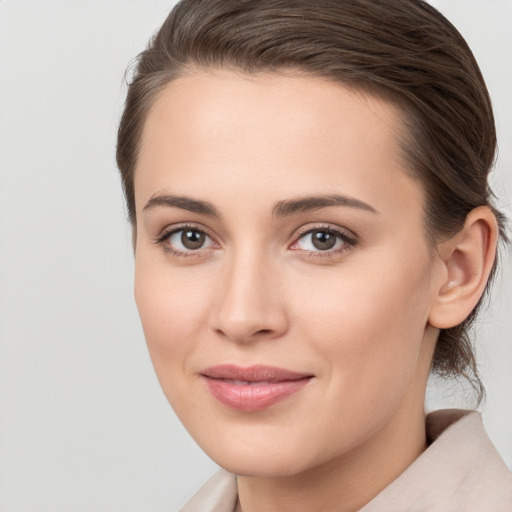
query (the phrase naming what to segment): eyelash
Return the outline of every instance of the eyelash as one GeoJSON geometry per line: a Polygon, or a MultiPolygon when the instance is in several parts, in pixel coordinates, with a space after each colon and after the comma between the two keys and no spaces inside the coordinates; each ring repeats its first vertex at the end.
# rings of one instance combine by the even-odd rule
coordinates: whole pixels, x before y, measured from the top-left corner
{"type": "MultiPolygon", "coordinates": [[[[323,224],[321,225],[308,226],[308,227],[298,231],[294,236],[294,241],[291,247],[297,244],[308,235],[309,235],[315,232],[320,232],[332,235],[342,242],[341,247],[324,251],[320,250],[303,250],[301,251],[311,257],[331,257],[339,255],[355,247],[359,241],[358,237],[354,233],[327,225],[323,224]]],[[[294,250],[299,250],[301,249],[291,249],[294,250]]]]}
{"type": "MultiPolygon", "coordinates": [[[[342,242],[342,247],[332,250],[302,250],[308,257],[332,257],[345,252],[356,246],[359,241],[357,236],[353,233],[349,234],[345,230],[341,230],[327,225],[317,225],[307,227],[293,235],[294,241],[289,247],[293,250],[300,250],[291,248],[307,236],[315,232],[323,232],[334,236],[342,242]]],[[[157,238],[154,243],[163,247],[165,251],[175,256],[184,258],[201,256],[201,248],[194,250],[183,251],[173,248],[169,242],[169,238],[173,235],[188,230],[190,230],[208,237],[214,243],[213,237],[209,235],[207,231],[195,225],[190,224],[186,224],[164,230],[157,238]]]]}
{"type": "Polygon", "coordinates": [[[195,225],[189,224],[186,224],[166,229],[158,236],[154,243],[163,247],[165,251],[175,256],[184,258],[189,257],[196,257],[200,255],[201,249],[195,250],[182,251],[174,248],[168,242],[169,238],[174,234],[189,230],[204,235],[213,241],[213,238],[209,235],[207,231],[195,225]]]}

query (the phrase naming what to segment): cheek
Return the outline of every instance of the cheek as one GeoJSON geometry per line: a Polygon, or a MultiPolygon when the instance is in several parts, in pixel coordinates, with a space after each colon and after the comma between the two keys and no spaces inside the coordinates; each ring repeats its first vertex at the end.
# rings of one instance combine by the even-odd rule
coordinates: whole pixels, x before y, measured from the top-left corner
{"type": "MultiPolygon", "coordinates": [[[[296,315],[301,318],[301,339],[308,343],[307,351],[318,364],[323,378],[322,401],[312,405],[311,416],[318,419],[311,427],[310,436],[339,440],[339,451],[349,450],[389,421],[395,411],[412,396],[421,401],[422,374],[424,375],[421,353],[428,313],[428,267],[412,271],[401,266],[391,264],[378,270],[373,266],[367,266],[360,272],[354,267],[322,281],[322,286],[307,286],[308,294],[297,304],[296,315]],[[370,418],[367,411],[373,411],[370,418]]],[[[310,456],[315,457],[329,456],[333,446],[329,445],[326,452],[310,456]]],[[[295,296],[301,295],[297,289],[295,296]]]]}
{"type": "Polygon", "coordinates": [[[167,265],[146,261],[143,255],[137,255],[135,274],[135,298],[149,351],[156,373],[166,393],[171,388],[170,383],[174,376],[182,375],[187,369],[188,355],[193,352],[199,338],[199,333],[205,322],[205,316],[208,310],[208,297],[203,293],[198,293],[199,280],[204,284],[200,276],[192,277],[182,272],[176,272],[167,265]]]}
{"type": "Polygon", "coordinates": [[[367,388],[369,397],[376,387],[383,386],[388,389],[401,385],[412,378],[417,366],[428,315],[429,289],[429,265],[425,258],[413,259],[417,265],[395,264],[396,258],[385,259],[381,256],[379,266],[375,263],[350,266],[321,281],[323,286],[308,286],[307,300],[302,301],[302,325],[307,334],[305,339],[315,340],[316,348],[322,352],[323,360],[332,361],[331,368],[333,381],[342,380],[347,392],[356,392],[361,398],[361,392],[367,388]]]}

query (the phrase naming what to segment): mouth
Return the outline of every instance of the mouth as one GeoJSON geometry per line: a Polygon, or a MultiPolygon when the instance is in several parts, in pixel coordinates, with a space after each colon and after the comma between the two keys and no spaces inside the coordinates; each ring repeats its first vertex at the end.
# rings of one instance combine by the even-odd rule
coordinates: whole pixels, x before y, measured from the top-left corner
{"type": "Polygon", "coordinates": [[[298,392],[304,388],[313,378],[312,374],[297,373],[286,369],[271,366],[259,365],[248,367],[241,367],[234,365],[219,365],[204,370],[201,374],[212,396],[224,405],[241,411],[250,412],[264,410],[298,392]]]}

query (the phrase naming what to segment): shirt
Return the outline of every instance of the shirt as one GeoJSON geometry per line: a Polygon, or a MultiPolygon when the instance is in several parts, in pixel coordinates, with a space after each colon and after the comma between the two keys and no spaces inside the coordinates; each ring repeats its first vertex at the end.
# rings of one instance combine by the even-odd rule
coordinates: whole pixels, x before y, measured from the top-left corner
{"type": "MultiPolygon", "coordinates": [[[[449,409],[430,413],[426,418],[428,448],[397,478],[359,511],[361,512],[512,512],[512,475],[484,430],[480,412],[449,409]]],[[[234,512],[238,497],[237,493],[236,476],[221,470],[212,477],[179,512],[234,512]]]]}

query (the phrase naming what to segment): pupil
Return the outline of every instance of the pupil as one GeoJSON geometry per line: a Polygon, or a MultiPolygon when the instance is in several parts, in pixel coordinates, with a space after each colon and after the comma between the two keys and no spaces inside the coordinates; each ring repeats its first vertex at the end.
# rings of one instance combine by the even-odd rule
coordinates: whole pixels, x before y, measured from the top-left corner
{"type": "Polygon", "coordinates": [[[312,242],[315,248],[322,250],[327,250],[333,248],[336,242],[336,236],[328,232],[324,231],[314,231],[312,235],[312,242]]]}
{"type": "Polygon", "coordinates": [[[184,230],[181,236],[181,241],[184,247],[188,249],[198,249],[204,244],[205,238],[204,234],[196,231],[190,230],[184,230]]]}

